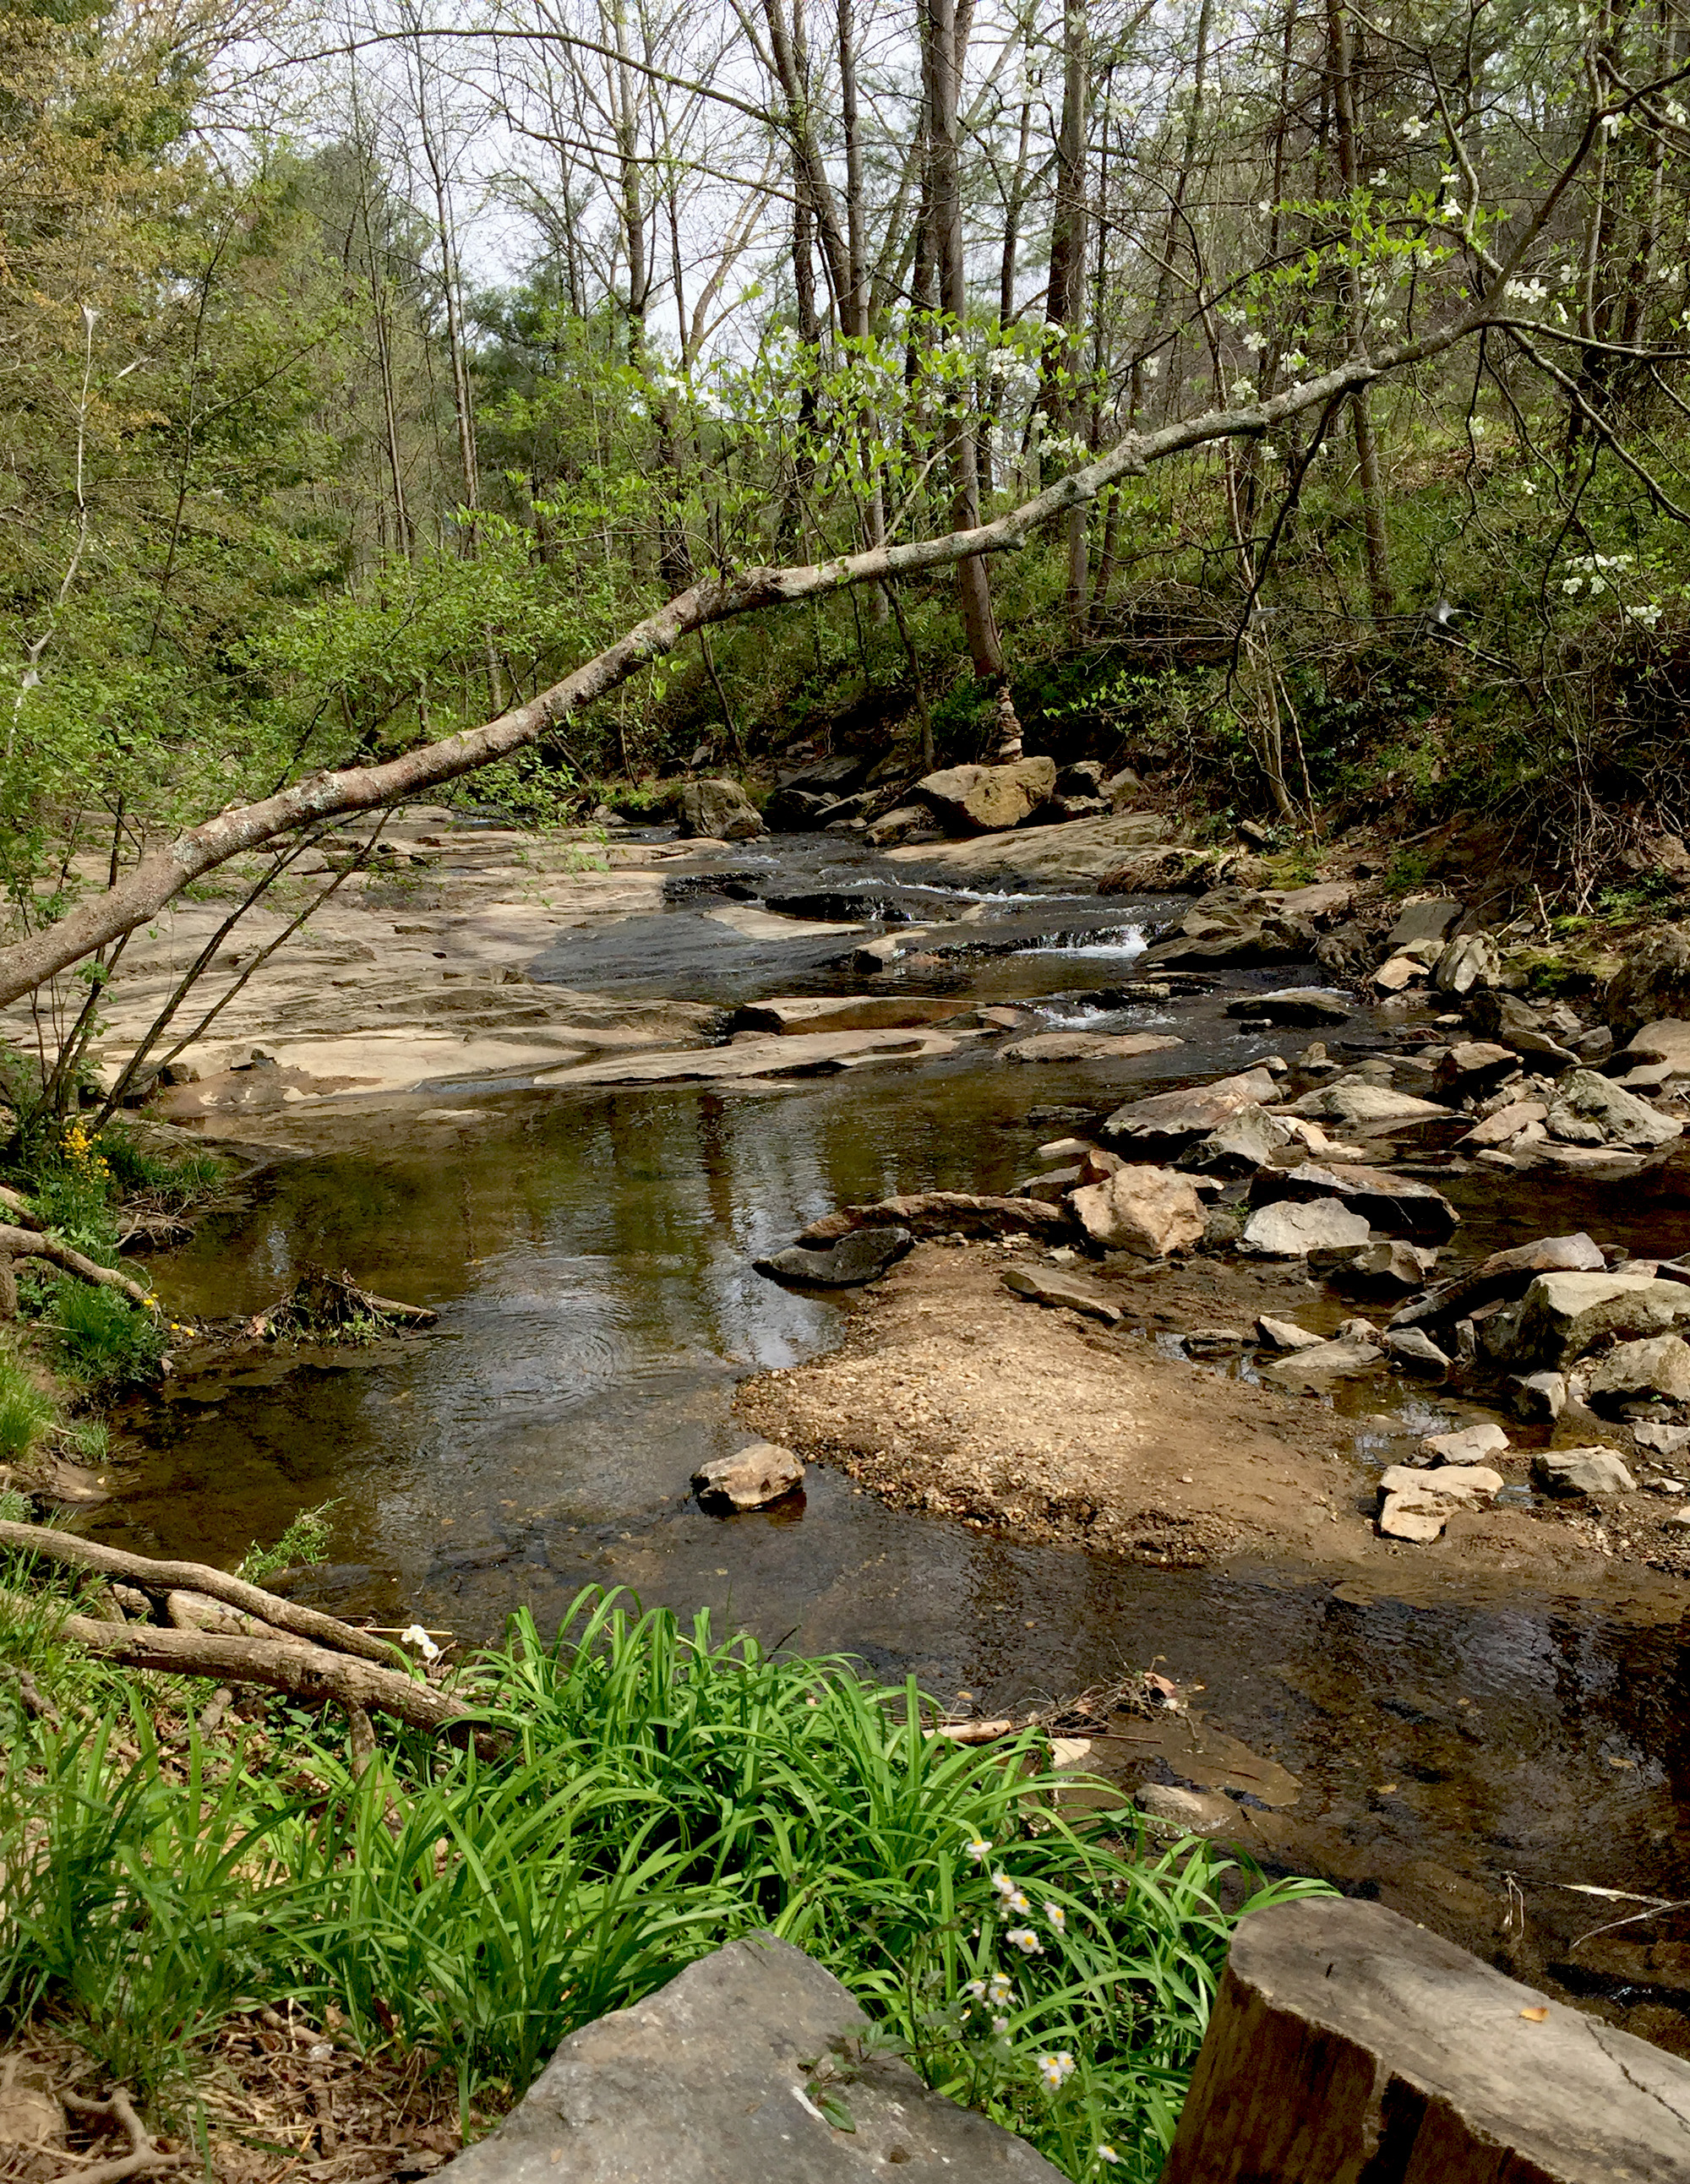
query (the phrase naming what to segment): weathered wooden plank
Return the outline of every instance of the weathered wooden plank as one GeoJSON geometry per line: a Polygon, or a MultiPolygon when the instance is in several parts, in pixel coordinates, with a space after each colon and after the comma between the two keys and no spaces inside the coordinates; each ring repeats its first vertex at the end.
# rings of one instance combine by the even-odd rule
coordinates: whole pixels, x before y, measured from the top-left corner
{"type": "Polygon", "coordinates": [[[1690,2178],[1690,2064],[1553,2001],[1378,1904],[1316,1898],[1257,1914],[1239,1928],[1163,2184],[1659,2184],[1690,2178]]]}

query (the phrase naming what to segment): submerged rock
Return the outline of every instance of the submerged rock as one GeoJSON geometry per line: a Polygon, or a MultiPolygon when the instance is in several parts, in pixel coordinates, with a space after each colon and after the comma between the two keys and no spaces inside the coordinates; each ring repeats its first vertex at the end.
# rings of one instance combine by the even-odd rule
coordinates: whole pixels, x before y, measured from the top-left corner
{"type": "Polygon", "coordinates": [[[802,1485],[806,1468],[793,1451],[774,1443],[758,1442],[727,1457],[713,1459],[700,1466],[692,1475],[691,1485],[703,1507],[738,1512],[756,1510],[785,1497],[802,1485]]]}
{"type": "Polygon", "coordinates": [[[892,1225],[858,1228],[818,1249],[796,1245],[753,1262],[756,1272],[783,1284],[796,1286],[839,1288],[865,1285],[880,1279],[913,1247],[914,1235],[906,1227],[892,1225]]]}

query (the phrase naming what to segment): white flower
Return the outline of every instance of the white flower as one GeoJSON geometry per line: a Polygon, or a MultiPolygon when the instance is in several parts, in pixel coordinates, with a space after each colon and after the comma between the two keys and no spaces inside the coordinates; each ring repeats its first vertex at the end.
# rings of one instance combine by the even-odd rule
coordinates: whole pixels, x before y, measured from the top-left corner
{"type": "Polygon", "coordinates": [[[1663,610],[1658,604],[1649,604],[1630,608],[1626,610],[1629,618],[1637,622],[1647,628],[1653,629],[1659,621],[1663,610]]]}
{"type": "Polygon", "coordinates": [[[1412,140],[1417,139],[1427,134],[1432,125],[1429,119],[1424,120],[1415,117],[1409,117],[1402,123],[1400,133],[1404,139],[1412,140]]]}
{"type": "Polygon", "coordinates": [[[1266,337],[1259,332],[1252,329],[1241,337],[1243,348],[1253,354],[1258,353],[1266,347],[1266,337]]]}
{"type": "Polygon", "coordinates": [[[986,1995],[986,1982],[978,1978],[966,1982],[965,1992],[975,2000],[984,2001],[986,1995]]]}
{"type": "Polygon", "coordinates": [[[1015,1928],[1008,1930],[1005,1937],[1009,1943],[1028,1956],[1043,1953],[1043,1945],[1036,1935],[1029,1928],[1015,1928]]]}
{"type": "Polygon", "coordinates": [[[1576,593],[1582,587],[1584,579],[1577,575],[1563,579],[1561,588],[1565,594],[1571,595],[1576,593]]]}
{"type": "Polygon", "coordinates": [[[1001,1897],[1007,1898],[1013,1896],[1017,1892],[1017,1885],[1005,1872],[1000,1871],[992,1875],[992,1886],[1001,1897]]]}
{"type": "Polygon", "coordinates": [[[1032,1908],[1030,1901],[1022,1891],[1017,1889],[1003,1899],[1000,1915],[1007,1916],[1011,1914],[1025,1915],[1029,1914],[1032,1908]]]}
{"type": "Polygon", "coordinates": [[[1102,2161],[1111,2164],[1118,2164],[1123,2158],[1112,2146],[1101,2142],[1096,2149],[1096,2157],[1102,2161]]]}
{"type": "Polygon", "coordinates": [[[992,1846],[990,1842],[983,1837],[974,1836],[965,1846],[967,1856],[978,1863],[983,1862],[989,1854],[992,1846]]]}
{"type": "Polygon", "coordinates": [[[1159,376],[1160,367],[1160,358],[1156,356],[1151,356],[1142,360],[1140,368],[1141,376],[1152,381],[1159,376]]]}
{"type": "Polygon", "coordinates": [[[1399,320],[1393,315],[1381,315],[1375,321],[1377,330],[1383,333],[1393,332],[1397,330],[1399,320]]]}
{"type": "Polygon", "coordinates": [[[1075,2066],[1072,2054],[1064,2050],[1052,2054],[1041,2055],[1037,2061],[1037,2066],[1048,2090],[1053,2092],[1058,2090],[1073,2073],[1075,2066]]]}
{"type": "Polygon", "coordinates": [[[1604,114],[1599,118],[1599,126],[1610,139],[1617,136],[1625,125],[1625,118],[1622,114],[1614,113],[1604,114]]]}
{"type": "Polygon", "coordinates": [[[1063,1907],[1053,1902],[1046,1902],[1043,1908],[1047,1920],[1057,1931],[1061,1932],[1065,1929],[1066,1914],[1063,1907]]]}
{"type": "Polygon", "coordinates": [[[1481,438],[1485,436],[1486,426],[1485,420],[1479,417],[1473,417],[1469,420],[1469,434],[1475,439],[1481,438]]]}
{"type": "Polygon", "coordinates": [[[423,1626],[414,1623],[400,1634],[399,1643],[417,1652],[425,1662],[431,1662],[439,1658],[441,1650],[423,1626]]]}
{"type": "Polygon", "coordinates": [[[1001,2036],[1008,2031],[1008,2020],[1006,2017],[997,2016],[991,2020],[993,2033],[1001,2036]]]}
{"type": "Polygon", "coordinates": [[[1528,478],[1519,482],[1519,491],[1525,497],[1534,497],[1537,490],[1535,483],[1528,478]]]}
{"type": "Polygon", "coordinates": [[[1282,361],[1286,368],[1293,372],[1299,371],[1306,366],[1308,360],[1307,355],[1299,349],[1291,349],[1285,354],[1282,361]]]}
{"type": "Polygon", "coordinates": [[[1387,170],[1383,167],[1375,170],[1369,177],[1369,186],[1375,187],[1384,187],[1387,183],[1388,176],[1387,170]]]}
{"type": "Polygon", "coordinates": [[[1013,1992],[1012,1983],[1007,1973],[998,1970],[990,1975],[987,1983],[987,1997],[995,2007],[1007,2006],[1013,1992]]]}
{"type": "Polygon", "coordinates": [[[1462,209],[1453,199],[1450,198],[1439,209],[1439,216],[1447,222],[1459,225],[1463,218],[1462,209]]]}
{"type": "Polygon", "coordinates": [[[1228,391],[1230,398],[1235,403],[1242,405],[1253,404],[1257,398],[1257,390],[1253,382],[1241,376],[1233,382],[1228,391]]]}
{"type": "Polygon", "coordinates": [[[1263,200],[1258,202],[1257,209],[1259,214],[1265,215],[1270,215],[1274,209],[1271,200],[1263,200]]]}

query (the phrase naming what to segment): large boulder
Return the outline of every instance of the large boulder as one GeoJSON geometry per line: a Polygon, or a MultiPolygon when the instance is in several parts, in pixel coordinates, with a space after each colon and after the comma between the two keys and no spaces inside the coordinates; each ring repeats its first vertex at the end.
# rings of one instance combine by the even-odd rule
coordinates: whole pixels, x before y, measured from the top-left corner
{"type": "Polygon", "coordinates": [[[1544,1029],[1535,1011],[1517,996],[1495,989],[1481,989],[1470,994],[1465,1008],[1470,1022],[1483,1038],[1529,1061],[1533,1068],[1552,1076],[1571,1066],[1578,1057],[1544,1029]]]}
{"type": "Polygon", "coordinates": [[[1220,861],[1216,851],[1163,844],[1139,850],[1104,872],[1096,882],[1099,894],[1151,894],[1196,890],[1208,884],[1220,861]]]}
{"type": "Polygon", "coordinates": [[[1452,1234],[1461,1217],[1449,1201],[1431,1185],[1390,1172],[1358,1166],[1309,1162],[1294,1168],[1263,1167],[1252,1182],[1251,1204],[1262,1206],[1283,1200],[1302,1201],[1333,1200],[1362,1216],[1372,1228],[1431,1244],[1442,1244],[1452,1234]]]}
{"type": "Polygon", "coordinates": [[[1559,1498],[1583,1498],[1636,1490],[1636,1482],[1618,1452],[1604,1446],[1595,1446],[1544,1451],[1532,1460],[1533,1479],[1542,1490],[1559,1498]]]}
{"type": "Polygon", "coordinates": [[[932,773],[917,783],[912,794],[932,810],[948,829],[959,833],[990,833],[1018,827],[1046,803],[1054,789],[1057,768],[1050,757],[1034,757],[1001,766],[963,765],[932,773]]]}
{"type": "Polygon", "coordinates": [[[1510,1048],[1485,1040],[1458,1043],[1445,1052],[1436,1065],[1434,1079],[1436,1090],[1444,1097],[1456,1100],[1486,1095],[1519,1069],[1519,1058],[1510,1048]]]}
{"type": "Polygon", "coordinates": [[[1397,1313],[1391,1324],[1397,1327],[1462,1318],[1483,1305],[1523,1295],[1537,1274],[1558,1272],[1605,1273],[1607,1262],[1599,1246],[1584,1232],[1542,1240],[1492,1254],[1474,1271],[1439,1284],[1397,1313]]]}
{"type": "Polygon", "coordinates": [[[1392,1124],[1449,1117],[1447,1108],[1359,1077],[1348,1077],[1308,1091],[1291,1104],[1290,1112],[1361,1126],[1392,1124]]]}
{"type": "Polygon", "coordinates": [[[496,2129],[454,2160],[452,2184],[844,2184],[895,2173],[916,2180],[1001,2180],[1001,2184],[1062,2184],[1058,2170],[1002,2127],[927,2090],[909,2064],[872,2037],[869,2023],[844,1986],[791,1943],[767,1932],[745,1936],[703,1958],[638,2003],[595,2019],[568,2036],[527,2094],[496,2129]]]}
{"type": "Polygon", "coordinates": [[[1107,1248],[1120,1249],[1149,1259],[1191,1250],[1203,1239],[1206,1223],[1203,1205],[1191,1179],[1168,1168],[1124,1166],[1102,1181],[1074,1191],[1068,1202],[1090,1240],[1107,1248]]]}
{"type": "Polygon", "coordinates": [[[1254,1102],[1246,1104],[1180,1155],[1179,1167],[1214,1175],[1251,1175],[1265,1165],[1277,1150],[1291,1140],[1290,1126],[1254,1102]]]}
{"type": "Polygon", "coordinates": [[[1458,900],[1439,896],[1405,904],[1386,940],[1386,951],[1393,956],[1417,944],[1436,942],[1440,950],[1464,913],[1464,905],[1458,900]]]}
{"type": "Polygon", "coordinates": [[[1679,1335],[1671,1334],[1620,1344],[1601,1358],[1591,1375],[1587,1390],[1591,1401],[1598,1407],[1659,1396],[1676,1403],[1690,1402],[1690,1344],[1679,1335]]]}
{"type": "Polygon", "coordinates": [[[1603,1015],[1618,1040],[1626,1039],[1643,1026],[1665,1017],[1690,1017],[1690,930],[1682,925],[1665,925],[1648,933],[1626,957],[1609,983],[1604,996],[1603,1015]]]}
{"type": "Polygon", "coordinates": [[[1248,1218],[1241,1241],[1246,1250],[1266,1257],[1303,1257],[1312,1251],[1358,1248],[1369,1243],[1371,1233],[1366,1217],[1352,1212],[1335,1199],[1318,1199],[1308,1202],[1280,1201],[1259,1206],[1248,1218]]]}
{"type": "Polygon", "coordinates": [[[1654,1064],[1665,1064],[1667,1077],[1690,1077],[1690,1020],[1668,1017],[1648,1023],[1636,1032],[1626,1048],[1613,1056],[1609,1066],[1615,1075],[1623,1075],[1632,1069],[1654,1064]]]}
{"type": "Polygon", "coordinates": [[[1464,934],[1451,941],[1438,957],[1432,972],[1432,983],[1441,992],[1461,998],[1476,988],[1495,985],[1501,974],[1501,959],[1496,944],[1486,933],[1464,934]]]}
{"type": "Polygon", "coordinates": [[[1584,1354],[1605,1336],[1631,1340],[1670,1332],[1690,1321],[1690,1285],[1645,1274],[1563,1273],[1538,1275],[1526,1290],[1509,1349],[1509,1362],[1530,1367],[1558,1368],[1584,1354]]]}
{"type": "Polygon", "coordinates": [[[750,839],[763,833],[763,821],[739,784],[725,779],[708,778],[686,783],[678,799],[678,830],[683,837],[730,840],[750,839]]]}
{"type": "Polygon", "coordinates": [[[1549,1135],[1570,1145],[1597,1146],[1616,1145],[1646,1149],[1665,1144],[1682,1135],[1683,1127],[1644,1100],[1586,1067],[1572,1068],[1558,1083],[1545,1123],[1549,1135]]]}
{"type": "Polygon", "coordinates": [[[1308,922],[1274,911],[1258,916],[1237,911],[1221,916],[1194,911],[1175,935],[1156,943],[1146,951],[1142,963],[1152,968],[1186,968],[1244,967],[1308,961],[1314,955],[1315,935],[1308,922]]]}
{"type": "Polygon", "coordinates": [[[1263,1069],[1254,1069],[1185,1089],[1155,1095],[1124,1105],[1109,1116],[1102,1125],[1102,1135],[1129,1153],[1146,1156],[1176,1152],[1207,1136],[1247,1106],[1259,1107],[1277,1097],[1274,1077],[1263,1069]]]}
{"type": "Polygon", "coordinates": [[[1247,994],[1227,1004],[1227,1016],[1252,1019],[1280,1026],[1328,1028],[1346,1023],[1354,1012],[1354,1005],[1346,999],[1314,988],[1291,989],[1263,994],[1247,994]]]}

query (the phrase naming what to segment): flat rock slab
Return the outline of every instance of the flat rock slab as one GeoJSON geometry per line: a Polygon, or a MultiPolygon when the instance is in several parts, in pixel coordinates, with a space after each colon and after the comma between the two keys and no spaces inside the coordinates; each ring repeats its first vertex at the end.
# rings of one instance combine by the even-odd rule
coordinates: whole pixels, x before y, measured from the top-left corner
{"type": "Polygon", "coordinates": [[[908,2064],[887,2054],[862,2055],[867,2021],[844,1986],[801,1952],[769,1934],[741,1939],[699,1961],[636,2007],[601,2017],[568,2036],[522,2101],[491,2136],[457,2158],[454,2184],[834,2184],[894,2176],[908,2184],[1058,2184],[1059,2173],[1020,2139],[926,2090],[908,2064]],[[819,2059],[834,2062],[833,2093],[849,2111],[851,2131],[830,2125],[804,2091],[819,2059]]]}
{"type": "Polygon", "coordinates": [[[1690,2171],[1690,2064],[1553,2001],[1377,1903],[1330,1898],[1269,1908],[1241,1922],[1162,2184],[1347,2184],[1367,2176],[1405,2184],[1664,2184],[1690,2171]]]}
{"type": "Polygon", "coordinates": [[[900,1195],[885,1200],[846,1207],[810,1223],[796,1241],[801,1247],[831,1243],[853,1231],[892,1226],[905,1228],[919,1236],[950,1233],[986,1237],[1022,1233],[1057,1241],[1070,1239],[1075,1232],[1073,1219],[1066,1206],[1051,1206],[1037,1201],[945,1191],[900,1195]]]}
{"type": "Polygon", "coordinates": [[[702,1465],[692,1476],[691,1485],[705,1507],[722,1511],[750,1511],[767,1507],[798,1490],[805,1477],[805,1465],[792,1450],[772,1442],[757,1442],[728,1457],[714,1459],[702,1465]]]}
{"type": "Polygon", "coordinates": [[[1371,1227],[1436,1244],[1447,1240],[1460,1219],[1452,1203],[1431,1186],[1387,1171],[1353,1165],[1308,1162],[1292,1169],[1264,1168],[1253,1180],[1249,1195],[1253,1206],[1286,1200],[1305,1201],[1331,1200],[1365,1217],[1371,1227]]]}
{"type": "Polygon", "coordinates": [[[1384,1362],[1386,1354],[1380,1347],[1367,1341],[1339,1339],[1321,1341],[1286,1356],[1263,1368],[1263,1377],[1284,1385],[1319,1386],[1334,1379],[1355,1377],[1372,1371],[1384,1362]]]}
{"type": "Polygon", "coordinates": [[[1034,878],[1060,878],[1096,877],[1119,862],[1124,850],[1166,838],[1171,823],[1159,814],[1137,813],[1047,826],[1023,826],[1012,832],[936,844],[915,844],[888,850],[889,861],[925,866],[953,875],[1014,872],[1034,878]]]}
{"type": "Polygon", "coordinates": [[[1174,1151],[1208,1136],[1247,1106],[1260,1107],[1277,1096],[1274,1081],[1269,1071],[1254,1069],[1185,1089],[1153,1095],[1125,1105],[1107,1117],[1102,1134],[1115,1144],[1137,1153],[1174,1151]]]}
{"type": "Polygon", "coordinates": [[[534,1072],[533,1083],[548,1086],[731,1080],[825,1072],[883,1057],[945,1056],[956,1051],[956,1041],[941,1031],[918,1028],[855,1031],[839,1030],[749,1037],[728,1045],[681,1052],[646,1053],[534,1072]]]}
{"type": "Polygon", "coordinates": [[[914,1236],[909,1228],[895,1225],[856,1229],[823,1248],[791,1247],[754,1262],[756,1272],[784,1284],[805,1287],[844,1288],[864,1285],[880,1279],[913,1246],[914,1236]]]}
{"type": "Polygon", "coordinates": [[[1130,1058],[1180,1047],[1185,1043],[1177,1036],[1146,1033],[1113,1035],[1071,1031],[1046,1031],[1013,1040],[999,1050],[1001,1058],[1012,1062],[1067,1062],[1130,1058]]]}
{"type": "Polygon", "coordinates": [[[1365,1246],[1372,1234],[1367,1217],[1333,1200],[1305,1202],[1282,1201],[1259,1206],[1248,1217],[1241,1242],[1246,1250],[1269,1256],[1297,1257],[1318,1249],[1340,1250],[1365,1246]]]}
{"type": "Polygon", "coordinates": [[[1089,1285],[1057,1270],[1037,1266],[1012,1267],[1002,1276],[1004,1287],[1012,1293],[1046,1306],[1066,1307],[1112,1326],[1120,1322],[1124,1316],[1122,1310],[1089,1285]]]}
{"type": "Polygon", "coordinates": [[[1263,1021],[1280,1026],[1325,1028],[1342,1025],[1354,1012],[1354,1006],[1346,999],[1323,989],[1292,988],[1264,994],[1248,994],[1228,1004],[1225,1013],[1230,1017],[1263,1021]]]}
{"type": "Polygon", "coordinates": [[[911,1028],[943,1022],[972,1011],[973,1005],[967,1000],[896,994],[858,994],[773,998],[743,1006],[734,1011],[728,1028],[733,1031],[749,1030],[784,1036],[821,1031],[854,1031],[911,1028]]]}
{"type": "Polygon", "coordinates": [[[1319,1118],[1330,1118],[1354,1125],[1386,1125],[1450,1117],[1449,1109],[1360,1078],[1351,1078],[1309,1091],[1291,1104],[1291,1112],[1319,1118]]]}

